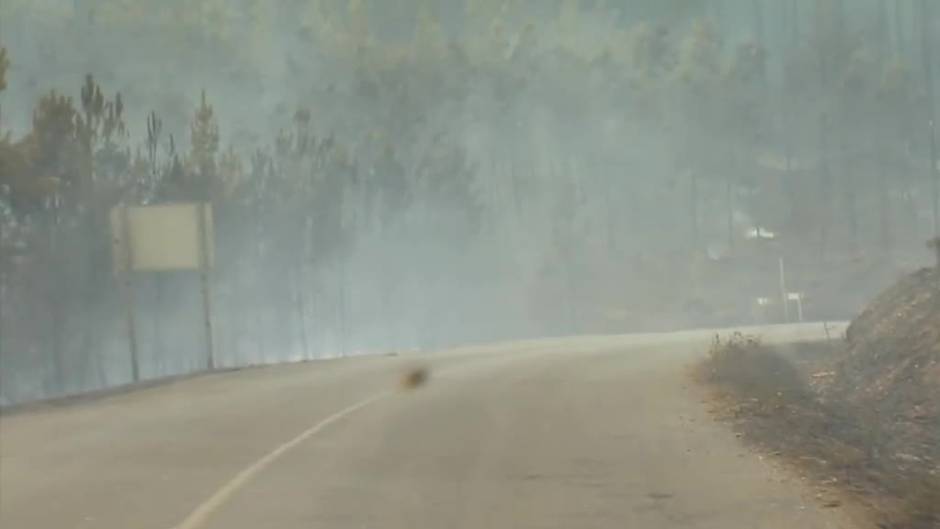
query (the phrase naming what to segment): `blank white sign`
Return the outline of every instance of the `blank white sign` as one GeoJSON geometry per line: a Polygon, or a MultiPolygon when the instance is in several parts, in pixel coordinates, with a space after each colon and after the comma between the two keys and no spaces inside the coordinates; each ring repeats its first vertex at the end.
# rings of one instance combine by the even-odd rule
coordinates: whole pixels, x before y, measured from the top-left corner
{"type": "Polygon", "coordinates": [[[201,268],[201,245],[199,212],[203,210],[205,217],[205,233],[207,265],[211,267],[214,261],[212,211],[210,204],[179,203],[165,205],[125,207],[119,206],[112,209],[110,217],[113,242],[112,246],[115,270],[122,271],[129,269],[133,271],[170,271],[197,270],[201,268]]]}

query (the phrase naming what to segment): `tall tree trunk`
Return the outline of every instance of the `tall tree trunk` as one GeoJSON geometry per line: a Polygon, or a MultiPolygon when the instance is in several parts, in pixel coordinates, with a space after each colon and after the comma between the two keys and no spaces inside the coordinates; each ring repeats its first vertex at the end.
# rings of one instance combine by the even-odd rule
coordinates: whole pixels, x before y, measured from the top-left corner
{"type": "Polygon", "coordinates": [[[894,14],[895,36],[895,40],[896,52],[898,56],[903,55],[905,44],[903,29],[904,25],[902,20],[903,16],[902,4],[904,0],[894,0],[894,14]]]}
{"type": "Polygon", "coordinates": [[[927,99],[927,114],[928,132],[927,137],[929,153],[929,171],[928,176],[930,184],[932,208],[933,232],[934,237],[940,236],[940,195],[940,185],[937,164],[936,132],[933,81],[933,57],[932,40],[930,31],[931,15],[931,2],[936,0],[921,0],[921,14],[922,52],[924,64],[924,74],[927,99]]]}
{"type": "Polygon", "coordinates": [[[727,234],[729,253],[734,247],[734,211],[733,188],[733,180],[730,171],[726,179],[726,185],[727,227],[727,234]]]}
{"type": "Polygon", "coordinates": [[[766,39],[764,21],[764,12],[763,0],[752,0],[753,4],[755,31],[755,38],[758,44],[763,45],[766,39]]]}
{"type": "Polygon", "coordinates": [[[877,7],[878,11],[877,24],[877,50],[879,62],[883,65],[887,58],[889,38],[888,9],[887,4],[888,0],[877,0],[878,3],[877,7]]]}
{"type": "Polygon", "coordinates": [[[845,13],[846,13],[844,0],[836,0],[835,9],[836,7],[835,19],[835,23],[837,35],[840,44],[842,43],[847,29],[845,13]]]}
{"type": "Polygon", "coordinates": [[[723,24],[724,20],[724,6],[722,0],[713,0],[708,3],[708,7],[707,11],[715,22],[720,32],[724,30],[723,24]]]}
{"type": "Polygon", "coordinates": [[[880,240],[882,249],[887,255],[891,252],[893,245],[891,222],[891,203],[888,182],[888,174],[885,164],[883,160],[878,160],[876,165],[878,170],[880,232],[880,240]]]}
{"type": "Polygon", "coordinates": [[[821,91],[825,92],[828,88],[829,84],[829,66],[830,62],[828,53],[820,44],[825,40],[824,37],[828,31],[825,4],[824,0],[816,0],[813,29],[817,43],[817,59],[820,76],[820,85],[821,91]]]}
{"type": "MultiPolygon", "coordinates": [[[[850,113],[845,101],[843,93],[839,91],[837,97],[838,114],[836,123],[838,127],[837,131],[840,178],[836,179],[841,182],[846,218],[848,226],[849,248],[852,253],[856,252],[858,248],[858,227],[857,206],[858,183],[854,178],[851,161],[849,157],[848,134],[850,113]]],[[[844,0],[836,0],[835,25],[836,40],[839,52],[843,52],[847,42],[848,26],[846,20],[846,13],[844,0]]]]}
{"type": "Polygon", "coordinates": [[[790,0],[790,19],[791,29],[790,33],[791,41],[791,45],[796,46],[800,43],[800,19],[799,0],[790,0]]]}
{"type": "Polygon", "coordinates": [[[824,259],[828,248],[831,213],[832,183],[832,177],[830,169],[830,153],[829,144],[830,124],[827,116],[823,116],[821,125],[820,148],[821,161],[819,171],[820,199],[817,204],[819,208],[819,231],[820,257],[824,259]]]}
{"type": "Polygon", "coordinates": [[[691,250],[694,252],[699,249],[699,223],[698,219],[699,215],[698,208],[699,199],[698,180],[697,171],[693,170],[690,173],[690,204],[689,215],[691,239],[691,250]]]}
{"type": "MultiPolygon", "coordinates": [[[[816,205],[818,209],[819,235],[819,248],[820,258],[825,258],[828,249],[831,212],[832,177],[830,169],[830,147],[831,117],[827,114],[822,114],[820,121],[820,144],[819,153],[820,159],[819,170],[819,199],[816,205]]],[[[814,16],[814,32],[817,43],[823,42],[827,29],[826,4],[824,0],[816,0],[814,16]]],[[[829,89],[830,80],[829,69],[830,60],[828,54],[821,46],[817,46],[817,58],[819,70],[820,91],[825,94],[829,89]]]]}
{"type": "Polygon", "coordinates": [[[256,331],[256,351],[252,362],[264,361],[267,351],[267,341],[268,321],[267,306],[270,302],[265,283],[264,271],[267,270],[262,242],[266,234],[265,225],[265,211],[260,200],[256,199],[253,248],[254,265],[253,270],[254,289],[257,297],[252,305],[257,310],[256,331]]]}
{"type": "Polygon", "coordinates": [[[576,293],[574,263],[574,251],[569,243],[564,250],[564,267],[566,295],[567,300],[568,324],[570,334],[574,335],[580,332],[579,311],[576,300],[576,293]]]}
{"type": "Polygon", "coordinates": [[[859,227],[857,206],[858,198],[858,191],[856,183],[853,179],[847,163],[843,163],[843,173],[845,204],[848,224],[849,236],[849,250],[854,254],[859,250],[859,227]]]}
{"type": "Polygon", "coordinates": [[[294,291],[296,307],[296,320],[298,327],[302,355],[302,359],[306,360],[310,360],[310,352],[307,329],[307,313],[305,300],[306,286],[306,259],[302,250],[300,261],[294,268],[294,291]]]}
{"type": "Polygon", "coordinates": [[[48,236],[48,255],[50,266],[50,278],[47,302],[51,313],[50,322],[48,329],[50,333],[53,374],[51,395],[60,394],[65,388],[67,381],[66,359],[64,352],[63,327],[66,323],[66,310],[71,301],[71,289],[65,277],[65,263],[62,258],[63,251],[60,245],[61,240],[60,205],[57,196],[49,212],[50,220],[48,236]]]}
{"type": "Polygon", "coordinates": [[[616,251],[616,243],[614,235],[616,222],[614,215],[614,207],[612,203],[612,193],[610,181],[607,175],[605,174],[601,176],[604,183],[604,203],[606,222],[606,247],[608,258],[612,258],[616,251]]]}
{"type": "MultiPolygon", "coordinates": [[[[753,0],[754,19],[756,44],[760,47],[761,50],[766,50],[767,39],[764,18],[764,5],[763,0],[753,0]]],[[[767,81],[767,70],[766,61],[762,61],[760,65],[760,79],[766,95],[767,81]]]]}

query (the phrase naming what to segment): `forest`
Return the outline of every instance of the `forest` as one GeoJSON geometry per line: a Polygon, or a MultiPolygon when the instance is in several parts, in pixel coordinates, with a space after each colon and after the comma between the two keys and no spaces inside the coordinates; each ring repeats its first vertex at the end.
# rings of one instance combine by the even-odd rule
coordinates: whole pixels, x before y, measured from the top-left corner
{"type": "MultiPolygon", "coordinates": [[[[213,204],[217,257],[212,276],[220,366],[236,366],[527,337],[650,331],[795,319],[780,293],[799,292],[808,319],[846,319],[896,276],[930,260],[924,243],[940,233],[936,119],[940,7],[929,0],[618,0],[289,0],[0,0],[0,404],[118,385],[129,380],[122,302],[114,284],[108,216],[114,206],[204,201],[213,204]]],[[[203,369],[196,279],[185,274],[151,274],[134,281],[140,320],[142,377],[153,378],[203,369]]]]}

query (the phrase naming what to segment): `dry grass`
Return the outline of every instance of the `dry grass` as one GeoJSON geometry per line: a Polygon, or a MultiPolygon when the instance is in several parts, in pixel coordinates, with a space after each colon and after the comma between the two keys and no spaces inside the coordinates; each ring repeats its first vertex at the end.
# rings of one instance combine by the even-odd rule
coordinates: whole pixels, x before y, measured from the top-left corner
{"type": "Polygon", "coordinates": [[[748,442],[762,451],[778,456],[801,472],[815,478],[820,485],[835,486],[857,498],[870,509],[871,515],[881,527],[893,529],[934,529],[940,527],[940,477],[931,470],[929,461],[898,462],[896,443],[884,418],[853,402],[824,400],[822,390],[835,364],[834,353],[826,345],[808,344],[800,347],[809,354],[783,353],[752,338],[737,336],[729,342],[715,345],[698,372],[699,378],[715,391],[715,415],[729,423],[748,442]]]}

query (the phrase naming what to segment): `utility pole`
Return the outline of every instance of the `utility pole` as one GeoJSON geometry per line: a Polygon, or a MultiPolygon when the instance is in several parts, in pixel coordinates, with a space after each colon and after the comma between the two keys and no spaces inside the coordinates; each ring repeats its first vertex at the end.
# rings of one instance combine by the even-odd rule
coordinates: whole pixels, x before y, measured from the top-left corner
{"type": "Polygon", "coordinates": [[[197,224],[199,247],[199,268],[203,309],[203,318],[206,346],[206,357],[207,369],[212,372],[217,366],[214,342],[212,307],[211,279],[212,257],[210,250],[212,243],[209,227],[211,221],[212,209],[205,203],[200,203],[194,211],[198,215],[197,224]]]}
{"type": "Polygon", "coordinates": [[[133,279],[134,261],[133,244],[131,240],[131,235],[128,208],[127,204],[122,204],[119,210],[121,241],[123,251],[119,282],[125,305],[126,324],[131,365],[131,381],[137,383],[140,379],[139,352],[135,308],[136,304],[133,279]]]}

